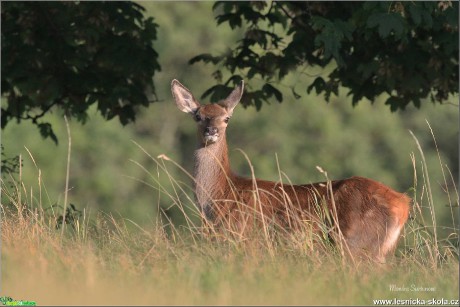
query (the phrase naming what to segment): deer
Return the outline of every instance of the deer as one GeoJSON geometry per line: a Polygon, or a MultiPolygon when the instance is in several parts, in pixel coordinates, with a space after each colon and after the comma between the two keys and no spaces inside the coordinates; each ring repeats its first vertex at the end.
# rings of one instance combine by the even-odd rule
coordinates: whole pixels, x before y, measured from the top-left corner
{"type": "Polygon", "coordinates": [[[320,231],[319,223],[329,219],[337,230],[350,256],[364,258],[384,263],[387,256],[394,251],[402,230],[408,218],[411,199],[404,193],[400,193],[377,181],[359,176],[338,180],[298,185],[262,180],[254,177],[243,177],[234,173],[230,166],[226,136],[226,130],[234,109],[242,98],[244,87],[243,80],[232,90],[228,97],[218,102],[202,105],[184,85],[175,79],[171,83],[171,90],[176,105],[180,111],[190,114],[196,123],[198,144],[194,154],[194,168],[193,175],[195,200],[205,219],[213,225],[241,231],[248,227],[255,227],[253,217],[257,215],[263,225],[273,221],[288,231],[294,231],[302,223],[311,223],[313,231],[320,231]]]}

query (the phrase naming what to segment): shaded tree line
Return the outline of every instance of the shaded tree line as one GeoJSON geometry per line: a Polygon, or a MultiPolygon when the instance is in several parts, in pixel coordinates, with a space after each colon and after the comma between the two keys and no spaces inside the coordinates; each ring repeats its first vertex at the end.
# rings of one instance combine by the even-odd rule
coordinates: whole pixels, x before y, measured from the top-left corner
{"type": "MultiPolygon", "coordinates": [[[[328,101],[332,94],[337,95],[339,87],[347,88],[354,105],[364,98],[373,101],[382,94],[388,94],[386,101],[392,111],[403,109],[411,102],[419,108],[423,99],[428,98],[435,103],[442,103],[452,94],[458,93],[458,1],[420,2],[280,2],[229,2],[217,1],[213,8],[218,25],[226,24],[233,29],[244,28],[243,37],[224,54],[202,54],[190,59],[191,64],[201,61],[214,65],[213,74],[217,83],[203,93],[202,98],[210,96],[213,101],[225,97],[241,78],[260,81],[247,89],[242,102],[246,106],[252,105],[258,108],[271,99],[283,102],[283,96],[277,85],[290,72],[318,67],[330,71],[326,76],[318,76],[300,92],[293,86],[292,93],[299,98],[303,92],[323,94],[328,101]]],[[[161,69],[158,54],[154,49],[158,26],[152,17],[145,17],[143,7],[133,2],[4,2],[1,7],[2,27],[2,108],[1,121],[2,129],[12,120],[33,122],[43,136],[58,141],[51,124],[43,121],[43,116],[56,108],[83,123],[88,119],[88,107],[95,104],[100,114],[107,119],[118,118],[123,125],[135,120],[137,108],[147,106],[156,101],[153,77],[161,69]]]]}

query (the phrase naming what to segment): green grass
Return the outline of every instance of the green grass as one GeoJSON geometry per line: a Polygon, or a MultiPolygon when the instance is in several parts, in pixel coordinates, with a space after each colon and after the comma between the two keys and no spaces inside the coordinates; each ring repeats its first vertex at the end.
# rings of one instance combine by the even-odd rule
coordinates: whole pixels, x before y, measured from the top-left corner
{"type": "Polygon", "coordinates": [[[452,212],[452,225],[436,225],[433,199],[427,195],[431,184],[425,164],[414,161],[414,170],[423,173],[422,180],[414,184],[413,195],[417,202],[413,206],[410,220],[406,225],[394,257],[389,258],[386,264],[347,261],[342,258],[340,249],[322,241],[312,245],[308,234],[300,233],[273,238],[264,231],[242,239],[229,234],[219,235],[202,227],[190,209],[193,205],[189,186],[169,176],[170,186],[161,186],[158,176],[168,176],[168,167],[178,167],[166,157],[152,158],[158,166],[158,172],[150,173],[153,188],[160,194],[171,199],[171,203],[187,216],[182,226],[171,224],[168,220],[153,222],[150,228],[140,227],[132,221],[101,212],[78,212],[68,205],[63,228],[57,226],[62,219],[63,208],[45,206],[47,194],[43,179],[39,177],[39,190],[28,189],[21,179],[2,179],[2,265],[1,296],[9,296],[16,300],[36,301],[40,305],[282,305],[372,305],[374,299],[458,299],[459,280],[458,276],[459,266],[458,228],[454,211],[458,209],[458,195],[451,197],[452,191],[446,191],[446,199],[452,212]]]}

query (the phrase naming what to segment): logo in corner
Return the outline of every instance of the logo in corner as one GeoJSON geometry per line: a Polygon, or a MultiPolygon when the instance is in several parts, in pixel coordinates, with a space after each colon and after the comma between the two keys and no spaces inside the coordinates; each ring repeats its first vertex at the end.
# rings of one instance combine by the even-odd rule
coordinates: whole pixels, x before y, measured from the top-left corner
{"type": "Polygon", "coordinates": [[[1,296],[0,298],[0,302],[5,306],[36,306],[36,302],[34,301],[16,300],[15,301],[12,297],[6,296],[1,296]]]}

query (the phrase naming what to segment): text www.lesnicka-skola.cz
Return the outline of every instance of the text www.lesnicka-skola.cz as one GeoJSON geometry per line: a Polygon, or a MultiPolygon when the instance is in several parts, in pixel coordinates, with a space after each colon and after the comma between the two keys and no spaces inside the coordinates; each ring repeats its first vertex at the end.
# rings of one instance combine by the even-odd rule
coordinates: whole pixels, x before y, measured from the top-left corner
{"type": "Polygon", "coordinates": [[[454,305],[458,306],[459,304],[459,299],[447,299],[439,298],[441,299],[434,298],[426,300],[424,299],[400,299],[394,298],[392,299],[377,299],[373,300],[373,304],[376,305],[383,305],[381,306],[390,305],[408,306],[413,305],[428,305],[437,306],[454,305]]]}

